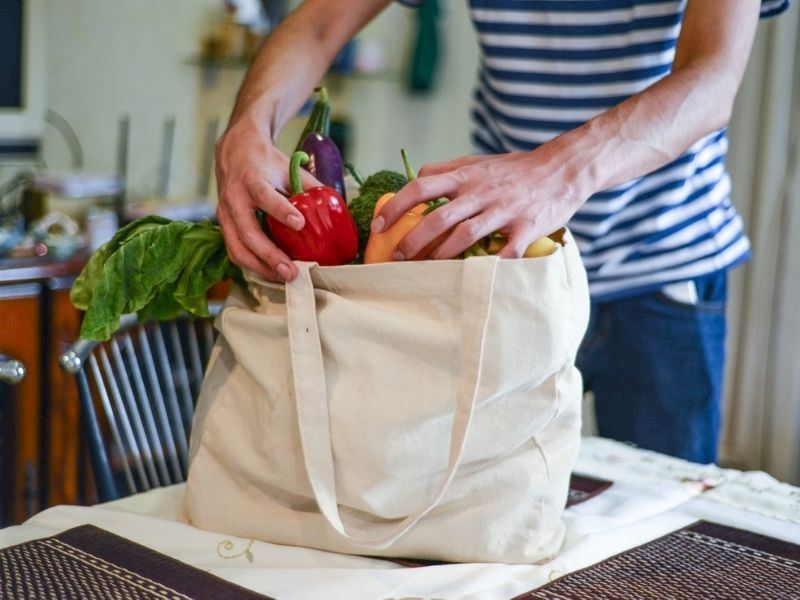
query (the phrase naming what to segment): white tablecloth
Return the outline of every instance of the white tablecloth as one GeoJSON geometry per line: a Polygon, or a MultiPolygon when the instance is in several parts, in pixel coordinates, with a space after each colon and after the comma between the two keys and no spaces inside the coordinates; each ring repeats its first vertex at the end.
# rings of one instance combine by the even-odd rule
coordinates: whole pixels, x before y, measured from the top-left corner
{"type": "Polygon", "coordinates": [[[467,598],[506,599],[539,586],[556,577],[584,567],[702,519],[752,531],[800,544],[800,488],[791,487],[759,472],[746,473],[689,463],[598,438],[585,438],[576,473],[612,480],[615,484],[603,493],[566,511],[567,536],[562,552],[553,561],[542,565],[461,564],[408,569],[388,561],[335,554],[302,548],[286,547],[203,531],[178,521],[183,488],[180,484],[94,507],[58,506],[42,512],[22,525],[0,530],[0,548],[56,533],[88,522],[250,589],[281,599],[308,599],[467,598]]]}

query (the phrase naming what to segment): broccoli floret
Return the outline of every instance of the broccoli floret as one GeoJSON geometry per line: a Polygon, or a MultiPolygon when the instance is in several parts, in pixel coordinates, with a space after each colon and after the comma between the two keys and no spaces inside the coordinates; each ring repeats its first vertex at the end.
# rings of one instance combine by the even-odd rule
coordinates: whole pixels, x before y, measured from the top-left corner
{"type": "Polygon", "coordinates": [[[365,248],[369,237],[372,219],[375,205],[382,194],[376,191],[363,193],[351,201],[348,207],[356,223],[359,239],[359,254],[363,254],[365,248]]]}
{"type": "Polygon", "coordinates": [[[399,191],[407,182],[407,178],[402,174],[387,170],[382,170],[368,177],[360,188],[359,195],[350,202],[348,207],[356,223],[359,237],[359,256],[362,256],[369,238],[375,205],[380,197],[387,193],[399,191]]]}
{"type": "Polygon", "coordinates": [[[368,177],[364,182],[360,189],[360,195],[368,192],[377,191],[382,195],[386,193],[399,191],[408,181],[405,175],[389,170],[382,170],[368,177]]]}

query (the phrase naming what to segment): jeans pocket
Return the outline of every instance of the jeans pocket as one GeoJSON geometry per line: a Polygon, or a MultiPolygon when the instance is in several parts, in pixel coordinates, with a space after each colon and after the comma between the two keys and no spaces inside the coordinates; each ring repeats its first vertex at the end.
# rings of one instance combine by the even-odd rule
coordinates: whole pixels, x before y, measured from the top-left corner
{"type": "Polygon", "coordinates": [[[724,313],[727,297],[727,275],[725,271],[690,280],[696,292],[696,302],[690,302],[666,292],[663,288],[653,294],[654,299],[663,305],[693,313],[724,313]]]}
{"type": "Polygon", "coordinates": [[[686,303],[675,299],[667,295],[660,291],[654,293],[654,297],[660,304],[684,311],[694,313],[700,312],[705,313],[720,313],[724,312],[726,301],[699,301],[694,304],[686,303]]]}

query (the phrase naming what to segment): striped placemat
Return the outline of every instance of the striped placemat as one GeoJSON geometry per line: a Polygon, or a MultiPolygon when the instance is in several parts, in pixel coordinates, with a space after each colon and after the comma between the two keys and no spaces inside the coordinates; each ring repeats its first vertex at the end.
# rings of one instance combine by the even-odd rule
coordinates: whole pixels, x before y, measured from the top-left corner
{"type": "Polygon", "coordinates": [[[34,540],[0,550],[0,597],[9,600],[25,600],[35,598],[112,600],[178,600],[214,598],[220,600],[272,600],[267,597],[225,581],[210,574],[94,526],[83,525],[51,537],[34,540]]]}
{"type": "Polygon", "coordinates": [[[656,599],[672,598],[706,600],[739,599],[800,599],[800,546],[743,530],[702,521],[614,556],[588,568],[564,576],[545,586],[518,596],[514,600],[607,598],[656,599]]]}

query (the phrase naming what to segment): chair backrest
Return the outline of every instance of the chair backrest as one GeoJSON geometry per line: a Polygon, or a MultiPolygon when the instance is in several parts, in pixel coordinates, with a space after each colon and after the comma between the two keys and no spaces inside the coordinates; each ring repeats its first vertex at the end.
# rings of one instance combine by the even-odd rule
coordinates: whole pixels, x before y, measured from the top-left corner
{"type": "MultiPolygon", "coordinates": [[[[123,317],[121,327],[109,341],[101,343],[79,340],[61,357],[62,368],[75,375],[81,404],[81,418],[100,501],[106,501],[155,488],[184,481],[187,475],[189,438],[195,406],[205,370],[216,336],[211,319],[193,319],[186,316],[165,322],[140,323],[133,314],[123,317]]],[[[220,303],[210,303],[212,317],[219,311],[220,303]]]]}

